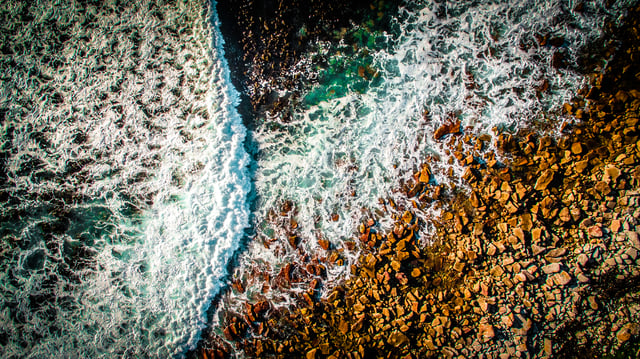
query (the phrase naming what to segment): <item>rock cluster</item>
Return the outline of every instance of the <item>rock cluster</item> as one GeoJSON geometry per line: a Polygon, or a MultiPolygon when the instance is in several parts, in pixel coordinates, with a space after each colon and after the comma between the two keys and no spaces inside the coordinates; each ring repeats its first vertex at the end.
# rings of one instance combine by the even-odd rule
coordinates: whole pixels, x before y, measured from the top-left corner
{"type": "Polygon", "coordinates": [[[403,189],[413,208],[402,208],[390,200],[383,201],[384,210],[376,213],[394,218],[395,224],[389,232],[380,231],[375,217],[360,225],[358,237],[364,251],[347,282],[333,289],[325,299],[310,298],[303,306],[285,311],[273,311],[267,318],[259,319],[268,304],[249,306],[255,321],[248,323],[233,319],[226,330],[254,326],[243,335],[230,335],[235,345],[249,357],[362,358],[484,357],[491,358],[564,356],[597,357],[614,354],[638,357],[640,349],[640,165],[640,56],[638,22],[640,8],[634,8],[619,33],[618,49],[603,71],[593,73],[591,86],[573,103],[564,105],[564,112],[580,120],[575,126],[566,126],[560,139],[537,133],[499,134],[494,143],[499,156],[481,150],[492,137],[463,135],[455,128],[442,130],[435,138],[448,140],[455,157],[466,169],[464,176],[468,188],[432,184],[429,166],[426,162],[403,189]],[[430,246],[420,245],[416,234],[425,225],[417,214],[435,201],[446,210],[434,222],[437,234],[430,246]]]}
{"type": "MultiPolygon", "coordinates": [[[[389,12],[398,1],[374,2],[363,0],[341,2],[310,0],[275,1],[271,0],[256,2],[252,0],[219,0],[217,6],[218,12],[222,21],[222,31],[234,46],[226,46],[237,88],[247,89],[253,113],[261,113],[267,111],[284,115],[289,102],[294,100],[305,73],[296,68],[301,59],[301,55],[307,53],[312,45],[318,41],[330,39],[350,25],[350,22],[360,23],[372,13],[377,15],[376,20],[381,20],[383,12],[389,12]]],[[[323,59],[318,59],[315,65],[322,65],[323,59]]]]}

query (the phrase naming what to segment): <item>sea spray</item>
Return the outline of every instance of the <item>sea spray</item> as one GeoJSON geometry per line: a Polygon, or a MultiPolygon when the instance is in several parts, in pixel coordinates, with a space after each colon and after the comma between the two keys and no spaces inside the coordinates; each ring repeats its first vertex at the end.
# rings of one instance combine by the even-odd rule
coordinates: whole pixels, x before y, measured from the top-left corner
{"type": "Polygon", "coordinates": [[[166,4],[152,1],[91,3],[72,1],[11,2],[2,3],[3,48],[0,63],[5,80],[0,88],[2,146],[0,296],[0,351],[5,358],[32,357],[180,357],[197,342],[210,302],[222,285],[229,259],[238,246],[248,224],[249,158],[244,149],[245,128],[235,109],[239,95],[230,87],[229,74],[223,53],[215,7],[196,0],[166,4]]]}
{"type": "MultiPolygon", "coordinates": [[[[345,32],[341,42],[320,42],[298,65],[312,81],[298,102],[283,114],[267,113],[253,134],[257,143],[256,193],[258,198],[255,223],[255,240],[244,254],[240,266],[233,275],[238,284],[223,302],[218,315],[245,312],[244,301],[255,302],[268,299],[276,306],[286,307],[302,299],[299,294],[308,293],[313,279],[321,280],[326,290],[346,275],[358,256],[348,248],[356,236],[358,223],[368,218],[373,210],[383,210],[379,199],[395,198],[393,191],[403,181],[408,181],[426,158],[432,158],[434,170],[433,183],[458,182],[463,173],[455,158],[433,136],[436,129],[448,120],[460,120],[464,132],[494,137],[494,127],[509,131],[561,120],[557,105],[570,100],[585,83],[585,77],[577,71],[577,62],[583,51],[597,40],[605,21],[614,21],[623,13],[627,3],[608,7],[602,2],[585,4],[579,12],[565,2],[545,1],[510,2],[495,1],[487,3],[469,2],[407,3],[399,11],[388,32],[378,32],[369,24],[361,24],[345,32]],[[327,262],[328,276],[318,275],[306,265],[327,262]],[[320,240],[329,240],[328,250],[323,249],[320,240]],[[540,41],[545,37],[558,39],[552,42],[540,41]]],[[[386,230],[390,223],[377,223],[386,230]]],[[[419,233],[424,239],[429,233],[419,233]]]]}

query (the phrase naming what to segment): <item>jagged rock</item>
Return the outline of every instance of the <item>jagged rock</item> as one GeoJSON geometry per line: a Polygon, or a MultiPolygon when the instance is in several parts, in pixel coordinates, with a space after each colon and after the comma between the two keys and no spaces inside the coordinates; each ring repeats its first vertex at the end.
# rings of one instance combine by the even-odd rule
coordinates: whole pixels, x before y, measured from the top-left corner
{"type": "Polygon", "coordinates": [[[565,271],[561,271],[561,272],[555,275],[554,278],[554,282],[559,285],[564,286],[570,283],[572,279],[571,275],[565,271]]]}
{"type": "Polygon", "coordinates": [[[453,121],[449,120],[437,129],[434,134],[434,139],[439,140],[443,137],[449,134],[456,134],[460,133],[461,129],[460,125],[460,121],[456,119],[456,120],[453,121]]]}
{"type": "Polygon", "coordinates": [[[561,267],[560,263],[552,263],[541,268],[545,274],[550,274],[559,272],[561,267]]]}
{"type": "Polygon", "coordinates": [[[590,259],[588,255],[584,253],[582,253],[577,256],[576,261],[577,264],[582,267],[585,267],[589,261],[589,259],[590,259]]]}
{"type": "Polygon", "coordinates": [[[319,349],[315,348],[313,349],[312,349],[306,353],[306,359],[314,359],[316,358],[316,354],[318,350],[319,349]]]}
{"type": "Polygon", "coordinates": [[[398,332],[396,331],[389,336],[388,342],[389,344],[394,346],[395,347],[401,347],[401,346],[406,344],[410,341],[408,337],[404,334],[402,332],[398,332]]]}
{"type": "Polygon", "coordinates": [[[567,251],[565,248],[554,248],[547,253],[545,257],[549,257],[556,258],[562,257],[566,255],[567,251]]]}
{"type": "Polygon", "coordinates": [[[589,227],[588,232],[589,236],[593,238],[600,238],[603,236],[603,232],[601,227],[597,225],[596,225],[589,227]]]}
{"type": "Polygon", "coordinates": [[[493,325],[489,324],[479,324],[478,329],[478,339],[484,342],[486,342],[494,338],[495,337],[495,333],[493,325]]]}

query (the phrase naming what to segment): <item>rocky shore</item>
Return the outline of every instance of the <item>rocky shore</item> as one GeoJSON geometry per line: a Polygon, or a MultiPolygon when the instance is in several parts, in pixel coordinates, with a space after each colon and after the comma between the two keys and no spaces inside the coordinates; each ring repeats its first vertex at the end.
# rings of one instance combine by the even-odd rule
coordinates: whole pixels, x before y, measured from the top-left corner
{"type": "Polygon", "coordinates": [[[353,23],[361,23],[375,14],[369,25],[386,23],[384,18],[385,14],[393,13],[392,9],[398,6],[398,1],[385,1],[373,2],[364,0],[341,2],[311,0],[277,1],[272,0],[256,2],[249,0],[240,1],[218,0],[217,5],[223,33],[228,40],[225,49],[233,77],[235,87],[242,90],[247,95],[246,102],[241,109],[244,113],[263,116],[265,112],[286,114],[287,108],[298,100],[301,84],[312,82],[307,77],[313,73],[312,68],[327,61],[321,57],[315,58],[310,64],[302,60],[302,55],[307,54],[318,41],[334,40],[353,23]]]}
{"type": "MultiPolygon", "coordinates": [[[[480,136],[468,135],[457,123],[442,128],[434,134],[466,169],[464,180],[467,186],[435,185],[428,160],[423,163],[411,182],[402,185],[409,207],[382,199],[380,209],[360,226],[355,242],[364,249],[358,264],[352,267],[352,277],[320,300],[317,296],[317,281],[300,295],[300,306],[278,311],[266,301],[246,305],[246,313],[227,316],[224,338],[248,357],[307,358],[368,358],[479,357],[483,358],[536,357],[607,357],[630,358],[640,356],[640,136],[640,45],[639,6],[631,10],[624,26],[609,34],[614,39],[603,53],[607,65],[591,68],[590,85],[562,110],[576,122],[564,124],[558,136],[547,130],[523,130],[516,134],[502,133],[480,136]],[[441,216],[429,224],[418,220],[417,213],[433,206],[442,208],[441,216]],[[436,234],[425,247],[416,233],[427,224],[436,226],[436,234]],[[392,231],[382,231],[378,225],[383,215],[396,221],[392,231]]],[[[201,358],[229,357],[229,346],[211,337],[198,352],[201,358]]],[[[328,258],[340,251],[323,242],[328,258]]]]}

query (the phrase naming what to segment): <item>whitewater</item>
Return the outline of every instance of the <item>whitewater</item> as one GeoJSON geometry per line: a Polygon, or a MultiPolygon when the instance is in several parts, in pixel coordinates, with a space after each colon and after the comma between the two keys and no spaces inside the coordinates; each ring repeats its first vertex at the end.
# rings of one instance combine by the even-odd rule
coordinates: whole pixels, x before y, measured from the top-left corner
{"type": "Polygon", "coordinates": [[[12,39],[3,39],[1,92],[3,165],[0,278],[0,351],[3,358],[44,358],[181,357],[198,342],[211,301],[223,286],[227,262],[238,247],[249,222],[248,197],[251,185],[246,168],[250,160],[243,146],[246,130],[237,112],[238,95],[230,83],[214,6],[197,1],[153,2],[87,2],[55,1],[2,2],[3,29],[12,39]]]}

